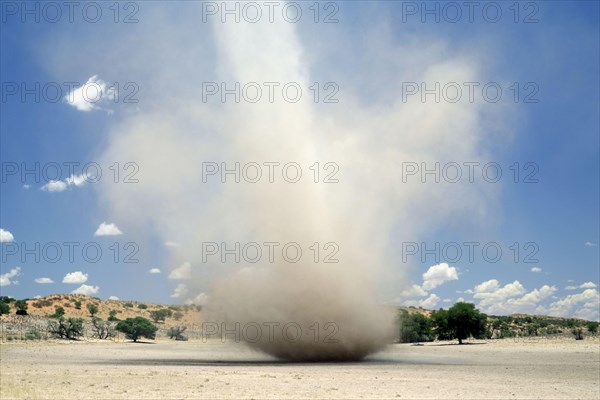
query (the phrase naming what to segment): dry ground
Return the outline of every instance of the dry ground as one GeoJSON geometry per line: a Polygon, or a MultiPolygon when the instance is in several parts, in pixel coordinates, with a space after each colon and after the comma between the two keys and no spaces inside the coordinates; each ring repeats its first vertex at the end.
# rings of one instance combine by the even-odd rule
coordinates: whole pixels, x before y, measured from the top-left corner
{"type": "Polygon", "coordinates": [[[88,342],[70,343],[35,342],[2,343],[0,353],[0,398],[89,399],[157,399],[222,398],[241,399],[284,398],[391,399],[598,399],[600,395],[600,344],[597,337],[582,341],[568,340],[545,340],[516,342],[509,340],[499,340],[461,346],[442,343],[431,343],[423,346],[393,345],[384,352],[372,356],[363,362],[304,364],[281,362],[247,349],[242,345],[231,343],[191,341],[187,342],[162,341],[152,344],[137,343],[88,342]]]}

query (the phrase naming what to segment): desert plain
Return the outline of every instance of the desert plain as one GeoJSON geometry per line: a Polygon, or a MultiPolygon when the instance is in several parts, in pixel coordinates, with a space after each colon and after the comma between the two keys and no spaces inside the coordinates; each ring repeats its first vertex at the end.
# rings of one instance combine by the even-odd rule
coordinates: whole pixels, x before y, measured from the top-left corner
{"type": "Polygon", "coordinates": [[[144,343],[100,341],[60,342],[47,341],[2,343],[0,353],[0,399],[300,399],[600,399],[600,342],[598,336],[579,341],[566,339],[529,339],[473,340],[461,346],[453,342],[433,342],[420,345],[394,344],[360,362],[334,363],[296,363],[280,361],[249,349],[243,344],[218,340],[177,342],[168,340],[144,343]]]}

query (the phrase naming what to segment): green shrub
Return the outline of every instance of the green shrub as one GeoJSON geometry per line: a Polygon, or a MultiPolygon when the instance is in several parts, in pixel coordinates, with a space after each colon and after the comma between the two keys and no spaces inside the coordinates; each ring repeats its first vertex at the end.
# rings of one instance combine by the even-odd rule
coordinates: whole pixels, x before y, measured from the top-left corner
{"type": "Polygon", "coordinates": [[[65,320],[62,316],[60,319],[51,321],[48,326],[48,332],[58,338],[74,340],[83,335],[83,318],[69,318],[65,320]]]}
{"type": "Polygon", "coordinates": [[[36,330],[31,330],[25,333],[25,340],[41,340],[42,338],[42,336],[40,332],[36,330]]]}
{"type": "Polygon", "coordinates": [[[17,315],[21,315],[23,316],[28,315],[27,310],[28,307],[27,302],[26,300],[19,300],[15,302],[16,313],[17,315]]]}
{"type": "Polygon", "coordinates": [[[150,312],[150,315],[154,322],[166,321],[165,320],[166,318],[172,316],[172,311],[168,309],[160,309],[158,310],[154,310],[150,312]]]}
{"type": "Polygon", "coordinates": [[[184,326],[180,326],[176,327],[173,327],[168,329],[167,334],[171,340],[172,339],[179,341],[187,341],[188,339],[187,337],[183,335],[183,333],[186,329],[186,327],[184,326]]]}
{"type": "Polygon", "coordinates": [[[134,307],[133,303],[129,302],[125,303],[122,305],[125,307],[132,308],[134,307]]]}
{"type": "Polygon", "coordinates": [[[120,320],[116,317],[117,311],[115,310],[110,310],[108,319],[106,320],[111,321],[118,321],[120,320]]]}
{"type": "Polygon", "coordinates": [[[87,306],[88,312],[89,312],[91,317],[95,317],[93,316],[98,312],[98,308],[96,304],[90,303],[88,303],[87,306]]]}
{"type": "Polygon", "coordinates": [[[65,312],[64,308],[59,306],[56,306],[55,308],[55,312],[54,314],[49,317],[51,318],[60,318],[64,316],[65,312]]]}
{"type": "Polygon", "coordinates": [[[141,309],[146,309],[149,307],[145,304],[138,304],[138,308],[141,309]]]}
{"type": "Polygon", "coordinates": [[[50,300],[39,300],[32,303],[33,308],[34,307],[39,308],[52,306],[53,302],[50,300]]]}
{"type": "Polygon", "coordinates": [[[81,305],[82,305],[81,301],[78,301],[78,300],[74,302],[76,309],[81,309],[81,305]]]}
{"type": "Polygon", "coordinates": [[[11,313],[10,312],[10,308],[9,304],[4,302],[0,302],[0,315],[7,314],[11,313]]]}
{"type": "Polygon", "coordinates": [[[133,318],[128,318],[124,320],[119,322],[116,326],[116,330],[117,330],[125,334],[127,338],[133,340],[135,343],[141,337],[145,337],[149,339],[154,339],[156,332],[158,328],[154,325],[147,319],[142,317],[137,317],[133,318]]]}

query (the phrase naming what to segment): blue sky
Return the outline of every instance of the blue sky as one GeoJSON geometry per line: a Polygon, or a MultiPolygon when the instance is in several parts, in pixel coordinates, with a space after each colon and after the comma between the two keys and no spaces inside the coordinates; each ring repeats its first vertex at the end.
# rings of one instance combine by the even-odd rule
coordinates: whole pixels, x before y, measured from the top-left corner
{"type": "MultiPolygon", "coordinates": [[[[313,24],[307,2],[303,4],[306,17],[293,28],[304,48],[299,61],[318,79],[336,80],[340,87],[341,104],[332,114],[344,112],[344,90],[353,94],[352,103],[378,116],[401,97],[399,81],[413,81],[420,71],[405,60],[443,65],[446,59],[473,66],[480,82],[501,82],[506,97],[499,103],[479,102],[474,114],[490,132],[472,143],[479,158],[500,164],[504,177],[497,183],[484,182],[478,174],[474,185],[460,185],[464,192],[453,191],[451,184],[423,183],[436,203],[421,206],[445,209],[444,196],[470,196],[462,202],[455,199],[444,218],[434,219],[420,235],[403,234],[401,223],[386,236],[395,252],[400,251],[403,242],[425,243],[430,247],[456,242],[500,243],[504,256],[493,264],[477,253],[473,261],[461,258],[453,262],[410,256],[406,263],[390,258],[388,263],[405,272],[380,294],[383,301],[437,308],[462,299],[473,301],[489,313],[530,312],[598,319],[599,251],[599,108],[599,7],[597,2],[533,2],[538,8],[522,9],[517,24],[512,9],[502,2],[503,18],[497,23],[488,22],[476,10],[473,22],[419,21],[420,14],[405,15],[408,2],[339,2],[338,24],[313,24]],[[528,81],[537,87],[536,103],[522,102],[528,81]],[[526,163],[534,163],[536,183],[522,183],[526,163]],[[520,102],[510,102],[510,85],[516,81],[521,90],[520,102]],[[510,166],[519,163],[520,181],[515,184],[510,166]],[[520,19],[531,11],[539,22],[526,24],[520,19]],[[526,263],[523,259],[534,248],[536,261],[526,263]],[[514,261],[514,242],[521,251],[514,261]],[[472,207],[484,209],[482,221],[479,215],[472,207]]],[[[96,296],[162,302],[191,301],[173,292],[182,283],[168,277],[190,257],[175,255],[179,247],[164,243],[182,241],[156,228],[140,229],[137,222],[120,218],[123,208],[143,217],[146,204],[115,204],[115,198],[126,188],[124,164],[134,159],[119,159],[119,182],[114,184],[114,158],[107,157],[119,144],[113,133],[150,110],[160,112],[167,101],[190,103],[202,95],[182,83],[206,72],[207,80],[216,79],[215,65],[224,56],[219,53],[220,40],[208,24],[198,24],[189,14],[199,17],[200,2],[180,2],[175,5],[161,2],[140,3],[134,24],[114,23],[106,5],[102,20],[92,25],[77,15],[74,24],[62,19],[56,23],[20,18],[22,10],[2,9],[1,50],[2,111],[0,120],[2,168],[0,226],[3,230],[1,294],[21,298],[76,290],[96,296]],[[86,109],[85,102],[68,102],[65,82],[111,84],[119,81],[119,100],[106,97],[86,109]],[[48,248],[53,243],[78,242],[73,263],[64,252],[55,263],[44,253],[37,263],[31,255],[22,260],[24,248],[48,248]],[[101,182],[68,183],[68,162],[99,163],[102,173],[101,182]],[[51,169],[50,163],[62,164],[60,183],[49,190],[44,176],[21,176],[23,166],[32,170],[36,164],[51,169]],[[54,103],[41,93],[39,102],[31,94],[21,100],[21,82],[32,88],[37,81],[42,89],[54,81],[64,92],[54,103]],[[104,252],[98,262],[86,260],[80,249],[90,243],[104,252]],[[123,101],[132,88],[123,87],[128,81],[140,86],[133,103],[123,101]],[[80,271],[73,283],[63,283],[66,274],[80,271]],[[124,263],[125,256],[135,249],[134,263],[124,263]],[[48,278],[54,283],[36,283],[38,278],[48,278]],[[100,224],[115,224],[102,231],[100,224]],[[120,250],[115,261],[115,242],[120,250]]],[[[469,162],[475,159],[439,153],[438,162],[469,162]]],[[[405,206],[409,213],[428,214],[416,201],[405,206]]],[[[449,136],[429,145],[437,150],[456,140],[449,136]]],[[[75,170],[75,178],[84,173],[79,165],[75,170]]],[[[159,224],[152,217],[143,223],[159,224]]],[[[120,19],[132,9],[121,10],[120,19]]],[[[148,206],[147,213],[161,212],[148,206]]],[[[446,125],[454,124],[450,113],[446,125]]]]}

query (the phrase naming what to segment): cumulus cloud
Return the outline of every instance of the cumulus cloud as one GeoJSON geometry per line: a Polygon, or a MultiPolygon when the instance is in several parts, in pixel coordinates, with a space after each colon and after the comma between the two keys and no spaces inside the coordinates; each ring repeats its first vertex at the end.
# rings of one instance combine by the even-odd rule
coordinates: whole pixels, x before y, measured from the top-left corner
{"type": "Polygon", "coordinates": [[[174,293],[169,297],[174,298],[181,298],[187,294],[188,292],[187,286],[186,285],[182,283],[183,284],[180,284],[175,288],[174,293]]]}
{"type": "Polygon", "coordinates": [[[120,300],[119,297],[113,295],[113,296],[108,297],[108,300],[120,300]]]}
{"type": "Polygon", "coordinates": [[[74,271],[76,272],[67,273],[64,277],[62,281],[63,283],[72,284],[78,284],[86,282],[88,278],[88,274],[84,273],[80,271],[74,271]]]}
{"type": "Polygon", "coordinates": [[[71,292],[73,294],[80,294],[89,296],[98,293],[100,287],[96,286],[92,286],[84,284],[81,285],[81,286],[71,292]]]}
{"type": "Polygon", "coordinates": [[[178,267],[172,270],[168,277],[168,279],[178,280],[189,279],[191,278],[191,263],[187,261],[186,261],[178,267]]]}
{"type": "Polygon", "coordinates": [[[494,279],[480,283],[473,290],[473,297],[479,300],[478,306],[486,313],[495,314],[530,313],[538,313],[543,311],[543,301],[549,299],[558,289],[554,286],[544,285],[538,289],[527,292],[524,286],[517,280],[511,283],[501,286],[497,280],[494,279]]]}
{"type": "Polygon", "coordinates": [[[158,268],[151,268],[149,271],[150,274],[160,274],[161,272],[162,271],[158,268]]]}
{"type": "Polygon", "coordinates": [[[11,279],[20,275],[21,268],[19,267],[15,267],[8,272],[0,275],[0,286],[5,286],[14,285],[18,284],[18,281],[15,281],[11,279]]]}
{"type": "Polygon", "coordinates": [[[435,288],[447,281],[454,280],[458,280],[458,276],[457,271],[455,267],[451,267],[446,263],[441,263],[430,267],[423,275],[423,284],[422,286],[424,290],[430,290],[435,288]]]}
{"type": "Polygon", "coordinates": [[[538,273],[542,272],[542,268],[538,267],[532,267],[531,270],[531,272],[538,273]]]}
{"type": "Polygon", "coordinates": [[[590,281],[589,281],[580,285],[579,288],[585,289],[596,288],[596,284],[590,281]]]}
{"type": "Polygon", "coordinates": [[[102,222],[97,229],[94,234],[94,236],[109,236],[122,235],[123,233],[114,223],[110,223],[102,222]]]}
{"type": "Polygon", "coordinates": [[[26,190],[30,188],[32,186],[28,184],[23,184],[22,188],[26,190]]]}
{"type": "Polygon", "coordinates": [[[600,298],[600,293],[595,289],[587,289],[582,292],[577,294],[569,295],[550,304],[545,311],[550,315],[564,317],[573,316],[586,319],[595,320],[599,320],[600,298]]]}
{"type": "Polygon", "coordinates": [[[427,309],[434,309],[439,302],[440,301],[440,297],[435,294],[431,294],[429,297],[420,302],[420,306],[427,309]]]}
{"type": "Polygon", "coordinates": [[[61,192],[67,189],[68,184],[60,180],[51,180],[40,188],[42,190],[50,192],[61,192]]]}
{"type": "Polygon", "coordinates": [[[80,175],[72,175],[64,180],[51,180],[39,189],[50,192],[60,192],[65,191],[68,187],[72,186],[79,187],[83,186],[87,181],[88,177],[85,173],[80,175]]]}
{"type": "Polygon", "coordinates": [[[50,278],[45,277],[35,278],[35,282],[39,284],[51,284],[55,282],[50,278]]]}
{"type": "Polygon", "coordinates": [[[5,243],[12,242],[14,241],[14,237],[13,235],[10,231],[0,228],[0,243],[5,243]]]}
{"type": "Polygon", "coordinates": [[[206,293],[202,292],[193,298],[190,298],[185,301],[185,304],[204,305],[207,304],[208,300],[208,296],[206,293]]]}
{"type": "Polygon", "coordinates": [[[102,109],[101,105],[114,100],[117,93],[114,88],[108,86],[106,82],[98,78],[95,74],[94,76],[90,77],[86,83],[79,87],[75,88],[64,97],[68,104],[80,111],[87,112],[94,110],[100,110],[102,109]]]}
{"type": "Polygon", "coordinates": [[[403,290],[400,295],[402,297],[419,297],[426,296],[427,292],[420,286],[415,284],[413,284],[410,288],[403,290]]]}
{"type": "Polygon", "coordinates": [[[596,247],[597,245],[597,243],[593,243],[593,242],[588,241],[584,243],[585,246],[590,247],[596,247]]]}

